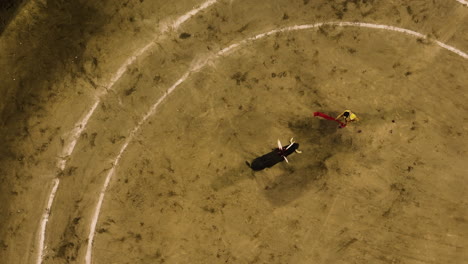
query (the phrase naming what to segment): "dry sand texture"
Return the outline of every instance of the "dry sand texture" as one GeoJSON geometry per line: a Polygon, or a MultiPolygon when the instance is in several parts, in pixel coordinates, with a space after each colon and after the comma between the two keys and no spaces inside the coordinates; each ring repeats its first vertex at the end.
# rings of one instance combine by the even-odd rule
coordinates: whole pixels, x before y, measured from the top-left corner
{"type": "Polygon", "coordinates": [[[468,89],[468,3],[463,0],[408,1],[340,0],[273,0],[269,1],[211,0],[152,1],[148,0],[80,1],[38,0],[3,7],[0,43],[1,135],[0,166],[0,263],[13,263],[120,263],[407,263],[460,264],[468,261],[468,89]],[[290,156],[290,162],[254,174],[244,163],[274,148],[279,137],[284,143],[293,136],[304,153],[290,156]],[[344,109],[353,109],[363,121],[341,130],[332,122],[312,118],[314,110],[336,115],[344,109]]]}

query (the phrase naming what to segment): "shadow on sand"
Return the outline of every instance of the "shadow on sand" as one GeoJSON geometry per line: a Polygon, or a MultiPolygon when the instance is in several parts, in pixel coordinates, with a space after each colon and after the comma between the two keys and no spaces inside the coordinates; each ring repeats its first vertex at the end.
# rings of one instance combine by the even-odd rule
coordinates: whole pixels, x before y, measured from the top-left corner
{"type": "MultiPolygon", "coordinates": [[[[327,174],[328,170],[326,164],[326,160],[338,153],[346,151],[352,143],[350,139],[345,140],[339,132],[338,124],[334,122],[317,118],[310,117],[290,121],[287,125],[292,132],[295,139],[300,145],[300,149],[304,153],[291,155],[289,164],[282,162],[271,168],[256,172],[252,171],[246,164],[241,164],[224,172],[212,182],[213,189],[218,190],[237,184],[240,181],[250,178],[254,179],[264,196],[275,206],[283,206],[295,200],[310,190],[314,190],[319,191],[325,188],[328,180],[327,174]]],[[[257,157],[251,156],[249,161],[257,157]]]]}

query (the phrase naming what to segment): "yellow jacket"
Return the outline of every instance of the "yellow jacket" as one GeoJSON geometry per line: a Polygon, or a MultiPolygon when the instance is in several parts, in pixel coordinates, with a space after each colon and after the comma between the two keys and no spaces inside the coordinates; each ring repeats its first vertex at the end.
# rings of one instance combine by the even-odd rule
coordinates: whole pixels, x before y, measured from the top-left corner
{"type": "Polygon", "coordinates": [[[345,110],[344,112],[339,115],[336,119],[338,119],[342,117],[344,117],[345,121],[349,122],[358,121],[359,121],[359,118],[353,113],[349,110],[345,110]],[[348,117],[345,117],[344,115],[345,113],[349,113],[348,117]]]}

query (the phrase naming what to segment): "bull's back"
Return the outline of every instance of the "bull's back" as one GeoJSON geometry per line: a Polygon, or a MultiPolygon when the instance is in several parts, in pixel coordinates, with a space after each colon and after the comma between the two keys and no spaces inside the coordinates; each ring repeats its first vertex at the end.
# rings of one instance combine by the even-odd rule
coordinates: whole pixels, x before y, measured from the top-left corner
{"type": "Polygon", "coordinates": [[[273,151],[269,153],[257,158],[252,161],[251,168],[254,170],[262,170],[266,168],[269,168],[282,161],[284,159],[275,151],[273,151]]]}

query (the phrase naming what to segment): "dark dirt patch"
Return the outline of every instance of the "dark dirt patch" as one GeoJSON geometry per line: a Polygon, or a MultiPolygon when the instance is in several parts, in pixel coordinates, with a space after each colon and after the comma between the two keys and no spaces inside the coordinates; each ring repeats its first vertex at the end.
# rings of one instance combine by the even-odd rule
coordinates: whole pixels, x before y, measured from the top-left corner
{"type": "Polygon", "coordinates": [[[6,156],[11,156],[10,147],[17,140],[24,140],[29,134],[22,128],[27,126],[27,121],[30,115],[40,115],[43,110],[43,105],[50,102],[49,94],[60,94],[59,90],[54,90],[50,84],[51,80],[62,77],[64,71],[82,73],[84,59],[82,55],[85,50],[87,42],[92,35],[97,33],[108,17],[92,2],[82,1],[65,2],[58,0],[47,1],[47,6],[39,7],[47,17],[40,21],[34,21],[28,29],[19,27],[16,33],[22,38],[23,45],[19,45],[15,53],[15,57],[4,62],[15,66],[11,71],[15,73],[16,81],[1,89],[9,89],[2,92],[12,96],[2,102],[4,108],[0,110],[0,117],[2,140],[1,145],[3,146],[0,155],[0,160],[6,156]]]}
{"type": "Polygon", "coordinates": [[[181,33],[179,36],[180,39],[186,39],[191,37],[191,34],[187,33],[183,32],[185,33],[181,33]]]}
{"type": "Polygon", "coordinates": [[[243,73],[239,72],[237,72],[231,76],[231,79],[236,81],[236,84],[239,85],[243,82],[245,82],[247,79],[248,72],[243,73]]]}
{"type": "Polygon", "coordinates": [[[76,233],[77,225],[81,224],[80,223],[81,217],[76,217],[71,221],[69,222],[63,235],[63,239],[61,243],[57,249],[54,258],[58,258],[65,259],[67,262],[76,260],[78,256],[78,252],[81,246],[81,241],[78,237],[76,233]]]}
{"type": "MultiPolygon", "coordinates": [[[[0,91],[4,96],[0,102],[0,146],[0,167],[6,168],[0,175],[0,197],[3,202],[0,211],[0,218],[6,222],[9,215],[7,211],[9,198],[5,197],[16,183],[11,171],[5,164],[13,164],[17,161],[17,157],[25,156],[24,150],[17,147],[21,144],[31,141],[29,129],[29,118],[48,114],[44,110],[44,105],[54,101],[55,96],[62,92],[51,84],[56,79],[62,78],[67,73],[83,74],[83,64],[86,59],[82,57],[88,40],[102,28],[108,17],[100,8],[101,4],[93,1],[73,1],[49,0],[47,4],[39,7],[39,12],[44,14],[40,20],[31,16],[31,22],[27,25],[19,25],[11,30],[11,35],[17,39],[18,45],[5,47],[12,56],[1,56],[0,65],[8,65],[9,70],[0,73],[0,79],[6,83],[0,87],[0,91]]],[[[5,0],[0,2],[0,31],[4,38],[4,28],[19,9],[24,1],[5,0]]],[[[49,138],[47,143],[34,143],[38,154],[48,148],[49,138]]],[[[35,162],[36,156],[30,156],[24,162],[24,168],[35,162]]],[[[27,172],[16,171],[20,175],[27,172]]],[[[64,250],[69,246],[63,245],[64,250]]]]}
{"type": "Polygon", "coordinates": [[[26,0],[4,0],[0,1],[0,36],[4,30],[11,20],[15,16],[17,12],[25,1],[26,0]]]}

